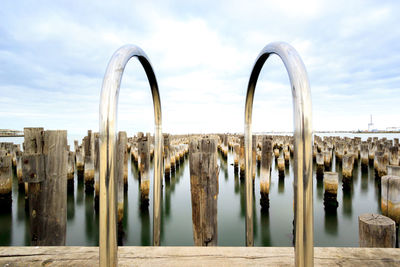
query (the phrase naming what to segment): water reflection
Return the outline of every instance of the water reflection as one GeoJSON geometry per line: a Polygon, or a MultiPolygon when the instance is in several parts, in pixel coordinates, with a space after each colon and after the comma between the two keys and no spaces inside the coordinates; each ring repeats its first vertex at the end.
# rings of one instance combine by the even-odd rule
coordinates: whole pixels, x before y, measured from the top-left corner
{"type": "Polygon", "coordinates": [[[67,221],[70,221],[74,219],[75,213],[75,198],[73,188],[71,193],[70,189],[69,191],[68,189],[67,198],[67,221]]]}
{"type": "Polygon", "coordinates": [[[343,192],[343,197],[342,199],[343,207],[342,211],[344,216],[348,218],[351,218],[352,216],[352,208],[353,184],[352,179],[350,179],[346,182],[343,182],[343,188],[342,186],[343,192]]]}
{"type": "Polygon", "coordinates": [[[149,209],[148,205],[140,205],[139,214],[141,225],[141,231],[140,235],[141,239],[141,245],[144,246],[149,246],[151,245],[150,224],[150,220],[149,209]]]}
{"type": "Polygon", "coordinates": [[[283,194],[285,189],[285,178],[283,177],[279,177],[278,186],[278,192],[279,194],[283,194]]]}
{"type": "Polygon", "coordinates": [[[338,232],[338,222],[337,211],[335,210],[326,210],[325,213],[324,220],[325,232],[329,234],[330,235],[337,236],[338,232]]]}
{"type": "Polygon", "coordinates": [[[270,219],[269,216],[269,210],[267,210],[261,209],[260,215],[261,214],[260,218],[261,232],[261,238],[262,246],[272,246],[271,237],[270,219]]]}
{"type": "Polygon", "coordinates": [[[85,231],[87,240],[94,244],[95,240],[95,236],[98,236],[98,227],[95,227],[95,222],[94,201],[94,195],[93,191],[87,191],[85,195],[85,231]]]}
{"type": "Polygon", "coordinates": [[[317,199],[321,201],[323,198],[324,189],[323,184],[323,178],[316,178],[316,185],[317,199]]]}

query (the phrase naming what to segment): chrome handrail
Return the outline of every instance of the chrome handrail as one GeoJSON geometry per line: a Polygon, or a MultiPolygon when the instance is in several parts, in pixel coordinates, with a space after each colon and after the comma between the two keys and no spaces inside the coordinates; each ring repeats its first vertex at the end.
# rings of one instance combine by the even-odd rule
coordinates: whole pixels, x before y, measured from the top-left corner
{"type": "Polygon", "coordinates": [[[254,242],[253,237],[253,208],[252,155],[251,151],[252,147],[252,112],[255,88],[261,70],[265,62],[271,54],[275,54],[279,56],[283,62],[288,73],[291,85],[293,105],[294,131],[294,188],[295,240],[295,266],[313,266],[313,200],[312,167],[312,124],[311,97],[308,78],[305,67],[300,57],[295,49],[287,43],[281,42],[276,42],[266,45],[257,58],[250,76],[246,97],[245,110],[245,127],[244,131],[245,139],[245,166],[246,188],[246,246],[253,246],[254,242]]]}
{"type": "Polygon", "coordinates": [[[117,127],[117,108],[121,79],[127,62],[133,57],[137,57],[144,69],[148,78],[152,94],[154,110],[155,122],[154,185],[153,223],[153,245],[160,245],[160,210],[161,188],[162,166],[162,125],[161,102],[157,82],[153,69],[147,56],[142,49],[134,45],[125,45],[117,50],[110,59],[103,81],[99,107],[100,155],[100,220],[99,232],[100,240],[99,244],[100,266],[117,266],[118,259],[117,252],[117,227],[116,223],[117,209],[117,188],[115,178],[116,147],[117,127]]]}

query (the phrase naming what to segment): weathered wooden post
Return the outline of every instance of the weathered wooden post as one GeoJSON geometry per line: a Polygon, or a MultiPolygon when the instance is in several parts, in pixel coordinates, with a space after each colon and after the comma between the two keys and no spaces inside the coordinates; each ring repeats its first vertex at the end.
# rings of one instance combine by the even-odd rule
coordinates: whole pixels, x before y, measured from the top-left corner
{"type": "Polygon", "coordinates": [[[68,154],[68,160],[67,175],[67,179],[68,189],[73,191],[74,183],[74,179],[75,161],[75,157],[74,153],[67,148],[68,154]]]}
{"type": "Polygon", "coordinates": [[[12,172],[12,156],[4,150],[0,150],[0,210],[4,211],[8,211],[11,210],[12,198],[12,177],[13,179],[12,172]]]}
{"type": "Polygon", "coordinates": [[[239,159],[240,171],[240,175],[239,175],[241,179],[244,178],[245,174],[245,151],[244,136],[240,136],[240,155],[239,159]]]}
{"type": "Polygon", "coordinates": [[[342,161],[342,168],[343,182],[348,182],[348,180],[352,179],[353,175],[354,161],[354,156],[351,154],[347,154],[343,156],[342,161]]]}
{"type": "Polygon", "coordinates": [[[374,164],[376,171],[375,173],[377,177],[381,177],[385,175],[387,175],[387,171],[388,159],[389,158],[385,157],[384,152],[380,151],[376,151],[375,154],[375,159],[374,164]]]}
{"type": "Polygon", "coordinates": [[[240,146],[239,144],[235,144],[233,145],[234,157],[234,173],[238,173],[239,166],[240,150],[240,146]]]}
{"type": "Polygon", "coordinates": [[[386,175],[381,178],[381,206],[382,214],[394,220],[398,225],[400,222],[400,176],[386,175]]]}
{"type": "Polygon", "coordinates": [[[142,205],[148,206],[149,201],[150,179],[150,161],[149,146],[149,142],[148,137],[143,135],[143,133],[139,132],[138,135],[138,145],[139,161],[140,183],[141,201],[142,205]]]}
{"type": "Polygon", "coordinates": [[[68,162],[67,139],[67,131],[43,131],[43,128],[24,128],[24,139],[25,149],[22,160],[23,164],[23,177],[24,181],[29,183],[29,204],[31,239],[31,245],[40,246],[65,245],[66,237],[67,196],[67,168],[68,162]]]}
{"type": "Polygon", "coordinates": [[[395,166],[399,165],[399,150],[397,146],[392,146],[390,147],[389,164],[391,165],[395,165],[395,166]]]}
{"type": "Polygon", "coordinates": [[[332,154],[332,150],[331,148],[327,148],[326,150],[322,152],[324,157],[324,160],[325,170],[330,170],[331,166],[332,154]]]}
{"type": "Polygon", "coordinates": [[[316,172],[317,178],[321,178],[323,177],[324,169],[324,154],[320,152],[316,154],[316,172]]]}
{"type": "Polygon", "coordinates": [[[367,170],[368,168],[369,161],[368,154],[368,143],[364,142],[361,145],[360,155],[361,159],[361,162],[362,170],[367,170]]]}
{"type": "Polygon", "coordinates": [[[391,175],[398,176],[400,177],[400,166],[398,166],[388,165],[387,168],[387,175],[391,175]]]}
{"type": "Polygon", "coordinates": [[[170,177],[171,164],[170,162],[171,158],[170,153],[170,145],[169,134],[163,134],[164,140],[164,170],[165,178],[167,181],[170,177]]]}
{"type": "Polygon", "coordinates": [[[324,184],[324,206],[326,210],[336,210],[338,206],[337,198],[338,182],[338,173],[336,172],[324,172],[323,178],[324,184]]]}
{"type": "Polygon", "coordinates": [[[260,191],[261,197],[260,202],[262,209],[267,210],[269,207],[269,196],[270,180],[270,176],[272,161],[272,140],[267,137],[264,136],[262,140],[261,162],[260,181],[260,191]]]}
{"type": "Polygon", "coordinates": [[[125,164],[125,160],[127,152],[126,148],[127,140],[127,136],[126,132],[122,131],[121,130],[118,134],[117,145],[116,144],[117,149],[116,156],[117,160],[116,165],[116,177],[115,175],[118,185],[118,202],[117,207],[118,221],[119,225],[122,221],[124,212],[124,187],[125,181],[124,174],[125,164]]]}
{"type": "Polygon", "coordinates": [[[88,134],[85,138],[84,147],[84,173],[85,191],[93,190],[94,184],[94,136],[91,130],[88,130],[88,134]]]}
{"type": "Polygon", "coordinates": [[[218,181],[219,169],[217,163],[217,138],[204,136],[198,139],[194,139],[190,141],[189,155],[191,190],[192,212],[193,230],[194,244],[198,246],[217,246],[217,215],[218,185],[218,181]]]}
{"type": "Polygon", "coordinates": [[[396,229],[395,222],[391,219],[385,216],[378,214],[371,214],[363,214],[358,217],[359,225],[359,243],[360,247],[373,247],[394,248],[396,243],[396,229]]]}
{"type": "Polygon", "coordinates": [[[77,140],[74,140],[75,154],[75,158],[77,171],[77,175],[79,180],[82,180],[84,171],[84,160],[83,151],[77,140]]]}

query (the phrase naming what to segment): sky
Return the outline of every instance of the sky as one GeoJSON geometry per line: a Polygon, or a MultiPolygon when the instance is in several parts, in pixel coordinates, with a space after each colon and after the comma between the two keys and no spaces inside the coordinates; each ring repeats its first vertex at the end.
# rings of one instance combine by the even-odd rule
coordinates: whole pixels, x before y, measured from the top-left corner
{"type": "MultiPolygon", "coordinates": [[[[21,130],[25,127],[39,127],[68,130],[69,134],[84,134],[89,128],[98,132],[100,92],[105,71],[112,54],[124,44],[133,44],[142,48],[150,59],[158,82],[162,105],[163,133],[178,133],[244,132],[244,104],[249,76],[256,58],[264,46],[272,42],[283,41],[292,45],[302,58],[308,74],[312,98],[313,126],[314,131],[335,130],[367,130],[371,114],[376,128],[400,127],[400,1],[313,1],[193,1],[24,1],[2,0],[0,10],[0,128],[21,130]]],[[[292,97],[287,71],[278,56],[273,55],[265,63],[257,84],[253,112],[253,131],[293,131],[292,97]]],[[[132,58],[125,68],[120,89],[118,109],[118,128],[132,134],[138,131],[154,132],[154,118],[151,91],[144,71],[137,58],[132,58]]]]}

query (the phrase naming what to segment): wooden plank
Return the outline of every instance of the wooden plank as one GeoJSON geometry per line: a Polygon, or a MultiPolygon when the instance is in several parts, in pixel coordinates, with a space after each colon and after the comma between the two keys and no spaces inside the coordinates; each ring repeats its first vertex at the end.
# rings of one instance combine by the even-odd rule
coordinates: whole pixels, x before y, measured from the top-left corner
{"type": "MultiPolygon", "coordinates": [[[[118,247],[118,266],[294,266],[294,249],[290,247],[118,247]]],[[[0,247],[0,266],[99,266],[98,258],[99,252],[98,247],[0,247]]],[[[356,248],[316,247],[314,251],[314,266],[321,266],[400,266],[400,256],[399,249],[389,248],[356,248]]]]}

